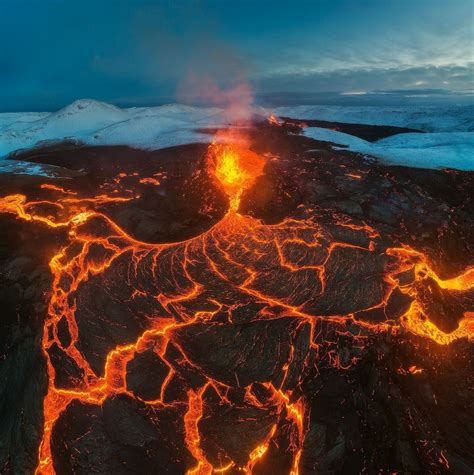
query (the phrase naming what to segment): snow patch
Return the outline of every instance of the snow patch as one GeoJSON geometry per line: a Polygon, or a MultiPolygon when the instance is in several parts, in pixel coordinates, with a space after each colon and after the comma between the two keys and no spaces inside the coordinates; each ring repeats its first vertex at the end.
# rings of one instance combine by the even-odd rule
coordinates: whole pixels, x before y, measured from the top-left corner
{"type": "Polygon", "coordinates": [[[348,150],[372,156],[383,160],[383,163],[403,165],[421,168],[456,168],[462,170],[474,170],[474,133],[468,132],[410,133],[395,135],[372,143],[347,134],[331,130],[314,127],[304,128],[304,135],[317,140],[329,142],[347,147],[348,150]]]}

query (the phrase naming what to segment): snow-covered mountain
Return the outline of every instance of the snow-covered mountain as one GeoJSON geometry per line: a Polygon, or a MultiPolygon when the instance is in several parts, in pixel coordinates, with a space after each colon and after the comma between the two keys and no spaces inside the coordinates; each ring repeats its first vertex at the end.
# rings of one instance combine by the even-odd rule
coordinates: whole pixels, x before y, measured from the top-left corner
{"type": "MultiPolygon", "coordinates": [[[[26,113],[0,113],[0,157],[4,157],[17,150],[31,148],[47,142],[69,139],[90,145],[126,145],[146,149],[156,149],[194,142],[209,142],[209,135],[197,132],[199,128],[227,125],[232,122],[223,109],[195,107],[178,104],[159,106],[122,109],[109,104],[89,99],[81,99],[56,112],[26,113]]],[[[425,134],[401,134],[371,143],[350,135],[327,129],[312,127],[305,129],[305,134],[316,139],[346,146],[351,150],[377,157],[387,162],[419,167],[449,167],[474,170],[474,106],[446,107],[371,107],[313,106],[281,107],[271,110],[257,107],[255,113],[262,116],[274,115],[305,119],[315,119],[363,124],[390,125],[424,130],[425,134]]],[[[12,162],[0,161],[0,171],[12,171],[12,162]]],[[[29,168],[24,163],[22,169],[29,168]]]]}

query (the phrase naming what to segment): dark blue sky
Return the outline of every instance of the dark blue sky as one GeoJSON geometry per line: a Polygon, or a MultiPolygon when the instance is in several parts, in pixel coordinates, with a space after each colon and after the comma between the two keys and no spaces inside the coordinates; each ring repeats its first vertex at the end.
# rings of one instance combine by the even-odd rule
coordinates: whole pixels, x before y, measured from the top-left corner
{"type": "Polygon", "coordinates": [[[233,82],[248,81],[257,93],[291,92],[314,93],[341,91],[350,95],[364,91],[406,89],[414,90],[439,89],[464,93],[473,89],[474,40],[473,27],[474,2],[470,0],[317,0],[308,1],[249,0],[0,0],[0,110],[54,110],[78,98],[88,97],[123,104],[151,104],[176,100],[176,90],[185,95],[189,77],[210,77],[225,87],[233,82]]]}

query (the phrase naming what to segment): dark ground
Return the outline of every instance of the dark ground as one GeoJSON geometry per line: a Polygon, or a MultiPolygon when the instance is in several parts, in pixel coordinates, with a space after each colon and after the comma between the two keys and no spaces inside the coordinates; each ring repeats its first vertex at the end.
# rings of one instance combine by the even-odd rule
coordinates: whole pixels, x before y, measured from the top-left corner
{"type": "MultiPolygon", "coordinates": [[[[306,398],[311,409],[299,469],[301,474],[364,473],[474,473],[474,347],[464,339],[446,346],[412,335],[377,335],[361,348],[354,348],[351,336],[332,335],[331,329],[320,329],[326,340],[335,344],[320,351],[318,364],[301,378],[298,389],[306,398]],[[344,371],[328,363],[329,352],[347,360],[356,354],[358,362],[344,371]],[[424,369],[421,374],[406,374],[411,365],[424,369]]],[[[429,170],[383,165],[349,152],[333,150],[328,144],[285,133],[292,128],[261,125],[248,130],[254,151],[279,158],[267,162],[264,174],[244,196],[240,212],[276,224],[289,217],[300,217],[302,208],[311,210],[312,218],[337,234],[336,222],[345,221],[368,225],[380,232],[379,245],[389,247],[408,245],[426,254],[442,279],[454,276],[474,264],[473,173],[450,170],[429,170]]],[[[222,190],[202,171],[207,145],[193,144],[152,152],[139,151],[125,147],[80,147],[37,150],[23,153],[14,158],[61,166],[81,172],[72,180],[0,174],[1,196],[21,192],[31,200],[51,198],[51,191],[39,187],[46,182],[89,196],[129,189],[140,197],[128,202],[96,206],[137,240],[153,243],[175,242],[199,235],[223,218],[228,202],[222,190]],[[159,176],[160,186],[140,183],[140,179],[159,176]]],[[[34,473],[43,426],[42,404],[48,383],[41,341],[52,279],[48,265],[51,256],[67,243],[67,230],[54,230],[0,213],[0,473],[34,473]]],[[[160,428],[148,425],[149,410],[142,404],[124,395],[108,398],[102,407],[73,402],[58,420],[52,437],[56,473],[181,473],[195,465],[176,428],[178,416],[173,412],[160,411],[160,428]]],[[[235,416],[229,408],[209,403],[216,410],[203,420],[199,430],[208,436],[207,449],[211,454],[219,440],[232,439],[232,431],[238,431],[240,444],[253,437],[258,441],[258,427],[238,428],[236,420],[259,418],[247,408],[235,416]]],[[[246,352],[245,330],[256,331],[264,347],[266,339],[279,338],[284,346],[287,328],[257,328],[248,324],[239,330],[242,339],[231,332],[218,338],[208,334],[180,335],[183,341],[198,339],[204,345],[220,348],[222,338],[236,342],[234,347],[208,357],[231,362],[246,352]]],[[[398,132],[392,128],[336,124],[337,129],[372,141],[398,132]]],[[[456,328],[460,315],[447,304],[447,297],[438,301],[435,324],[448,333],[456,328]]],[[[255,473],[288,473],[286,462],[280,460],[277,441],[270,447],[268,459],[255,473]]],[[[135,368],[152,378],[164,378],[158,364],[136,358],[135,368]]],[[[129,385],[150,398],[155,395],[147,381],[131,373],[129,385]]],[[[463,309],[473,312],[473,292],[464,296],[463,309]]],[[[265,364],[252,358],[249,362],[254,372],[265,371],[265,364]]],[[[357,277],[363,281],[375,270],[367,268],[357,277]]]]}

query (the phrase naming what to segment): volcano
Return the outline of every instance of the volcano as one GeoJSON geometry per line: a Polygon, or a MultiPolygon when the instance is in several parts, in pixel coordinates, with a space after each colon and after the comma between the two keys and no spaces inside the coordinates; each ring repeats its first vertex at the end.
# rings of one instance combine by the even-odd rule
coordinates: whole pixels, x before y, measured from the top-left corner
{"type": "MultiPolygon", "coordinates": [[[[474,466],[473,401],[474,269],[472,259],[474,220],[472,213],[473,173],[450,170],[426,170],[382,165],[358,155],[303,136],[296,121],[272,118],[267,122],[256,122],[242,132],[246,139],[237,143],[231,130],[211,131],[231,139],[146,152],[123,147],[62,147],[25,152],[21,160],[65,167],[73,172],[66,178],[3,176],[0,202],[2,295],[6,316],[2,322],[3,386],[1,473],[235,474],[404,473],[472,473],[474,466]]],[[[366,135],[398,133],[366,127],[366,135]]]]}

